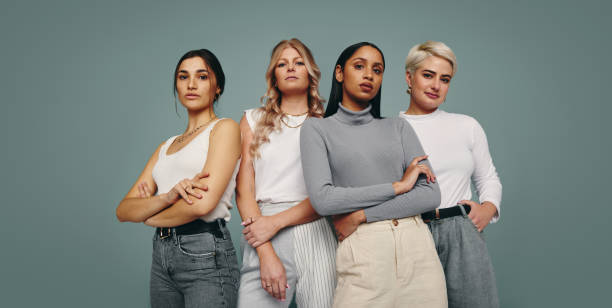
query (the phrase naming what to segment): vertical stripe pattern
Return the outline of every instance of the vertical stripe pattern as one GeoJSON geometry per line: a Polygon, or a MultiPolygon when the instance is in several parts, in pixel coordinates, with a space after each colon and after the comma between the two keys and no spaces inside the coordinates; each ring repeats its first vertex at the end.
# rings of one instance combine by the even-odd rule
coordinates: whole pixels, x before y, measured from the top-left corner
{"type": "Polygon", "coordinates": [[[328,220],[323,217],[310,223],[299,225],[294,227],[294,253],[296,268],[298,279],[296,289],[296,302],[299,307],[311,308],[320,307],[331,307],[333,303],[333,296],[336,285],[336,279],[335,258],[337,245],[337,241],[328,220]]]}

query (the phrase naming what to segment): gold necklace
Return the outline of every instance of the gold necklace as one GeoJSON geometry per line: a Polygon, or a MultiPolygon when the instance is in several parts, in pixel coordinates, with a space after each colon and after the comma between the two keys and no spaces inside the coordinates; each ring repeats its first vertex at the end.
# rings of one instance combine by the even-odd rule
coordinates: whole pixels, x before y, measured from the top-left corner
{"type": "Polygon", "coordinates": [[[176,142],[179,143],[183,142],[186,138],[190,136],[201,128],[208,125],[209,123],[215,119],[216,119],[216,116],[214,116],[206,122],[200,125],[194,129],[190,132],[186,134],[180,136],[176,138],[176,142]]]}
{"type": "MultiPolygon", "coordinates": [[[[305,122],[309,117],[308,115],[300,124],[299,124],[295,126],[289,125],[286,121],[285,123],[284,117],[288,114],[283,114],[283,116],[281,118],[282,123],[289,128],[297,128],[303,125],[305,122]]],[[[302,114],[300,115],[305,115],[307,112],[302,114]]]]}
{"type": "Polygon", "coordinates": [[[304,112],[300,114],[292,114],[284,112],[283,111],[283,115],[298,116],[302,116],[308,113],[310,111],[305,111],[307,112],[304,112]]]}

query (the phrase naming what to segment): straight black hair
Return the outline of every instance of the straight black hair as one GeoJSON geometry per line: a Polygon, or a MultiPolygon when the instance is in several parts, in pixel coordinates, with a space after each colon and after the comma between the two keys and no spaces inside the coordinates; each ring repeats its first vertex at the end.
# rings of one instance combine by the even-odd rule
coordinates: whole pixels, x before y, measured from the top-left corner
{"type": "Polygon", "coordinates": [[[182,56],[179,60],[175,68],[173,82],[173,92],[175,99],[175,109],[177,108],[176,101],[177,90],[176,87],[177,77],[178,71],[180,66],[183,61],[190,58],[199,57],[205,61],[205,62],[212,71],[214,75],[216,80],[217,86],[220,90],[220,93],[216,95],[213,102],[217,102],[224,90],[225,80],[225,76],[222,68],[220,63],[218,59],[212,52],[207,49],[190,50],[182,56]]]}
{"type": "MultiPolygon", "coordinates": [[[[372,47],[379,51],[383,60],[383,66],[386,67],[383,53],[377,46],[372,43],[366,42],[360,42],[347,47],[340,55],[334,67],[332,74],[332,85],[325,114],[326,118],[336,113],[339,105],[342,101],[343,96],[342,83],[338,82],[335,77],[335,69],[339,64],[343,71],[347,60],[360,48],[366,46],[372,47]]],[[[369,102],[372,107],[370,112],[374,118],[381,118],[380,113],[380,105],[382,85],[376,96],[369,102]]]]}

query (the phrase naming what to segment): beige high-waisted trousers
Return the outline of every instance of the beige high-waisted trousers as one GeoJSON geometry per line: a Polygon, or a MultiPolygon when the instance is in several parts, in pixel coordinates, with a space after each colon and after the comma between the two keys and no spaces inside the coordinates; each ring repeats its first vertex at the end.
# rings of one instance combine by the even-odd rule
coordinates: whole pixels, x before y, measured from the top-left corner
{"type": "Polygon", "coordinates": [[[338,281],[334,299],[334,308],[352,307],[415,307],[440,308],[448,306],[444,274],[429,229],[419,215],[401,219],[395,219],[363,224],[352,234],[338,245],[336,260],[337,277],[338,281]]]}

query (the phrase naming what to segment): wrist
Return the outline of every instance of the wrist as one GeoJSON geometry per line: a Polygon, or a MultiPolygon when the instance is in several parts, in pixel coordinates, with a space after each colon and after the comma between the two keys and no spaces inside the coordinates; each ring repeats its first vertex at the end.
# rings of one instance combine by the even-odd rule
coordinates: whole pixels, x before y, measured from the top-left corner
{"type": "Polygon", "coordinates": [[[279,232],[280,230],[285,228],[286,227],[287,227],[285,223],[286,220],[281,218],[280,214],[284,212],[281,212],[276,214],[268,217],[272,218],[271,219],[271,224],[273,228],[275,234],[279,232]]]}
{"type": "Polygon", "coordinates": [[[158,196],[166,207],[170,205],[171,205],[171,203],[169,199],[168,193],[163,193],[158,196]]]}
{"type": "Polygon", "coordinates": [[[395,195],[399,195],[404,193],[407,192],[406,185],[402,182],[393,182],[392,184],[395,194],[395,195]]]}

